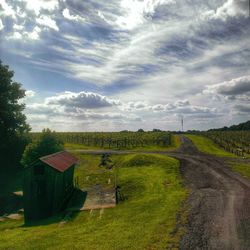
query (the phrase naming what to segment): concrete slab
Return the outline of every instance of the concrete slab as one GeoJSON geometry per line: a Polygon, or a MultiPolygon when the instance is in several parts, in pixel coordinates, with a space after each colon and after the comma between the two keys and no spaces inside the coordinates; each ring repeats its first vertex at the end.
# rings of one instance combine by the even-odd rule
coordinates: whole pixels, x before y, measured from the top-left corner
{"type": "MultiPolygon", "coordinates": [[[[116,206],[116,196],[115,189],[105,188],[100,185],[95,185],[86,189],[82,189],[82,193],[86,194],[85,200],[84,198],[82,204],[73,205],[75,202],[66,210],[71,211],[78,211],[93,210],[98,209],[111,208],[116,206]]],[[[77,198],[74,200],[78,200],[77,198]]]]}

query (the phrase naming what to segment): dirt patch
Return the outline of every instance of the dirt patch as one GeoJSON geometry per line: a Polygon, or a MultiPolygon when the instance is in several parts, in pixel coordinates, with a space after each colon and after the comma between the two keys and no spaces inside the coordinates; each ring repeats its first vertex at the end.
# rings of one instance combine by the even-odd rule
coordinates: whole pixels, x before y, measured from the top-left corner
{"type": "Polygon", "coordinates": [[[110,189],[104,187],[100,185],[94,185],[94,186],[87,188],[83,190],[79,190],[73,198],[69,205],[69,206],[66,211],[81,211],[88,210],[101,209],[115,207],[116,205],[116,197],[115,190],[114,188],[110,189]]]}
{"type": "Polygon", "coordinates": [[[80,210],[88,210],[108,208],[115,207],[116,205],[115,189],[106,189],[104,188],[100,185],[96,185],[87,190],[87,197],[85,202],[83,206],[80,210]]]}

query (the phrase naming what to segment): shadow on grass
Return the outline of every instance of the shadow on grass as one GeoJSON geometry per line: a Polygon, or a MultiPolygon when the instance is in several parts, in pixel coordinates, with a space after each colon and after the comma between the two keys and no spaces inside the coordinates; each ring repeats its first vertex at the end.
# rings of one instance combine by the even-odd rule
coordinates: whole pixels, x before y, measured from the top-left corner
{"type": "Polygon", "coordinates": [[[19,169],[15,169],[15,170],[3,172],[1,170],[0,175],[0,216],[7,214],[16,213],[19,209],[23,208],[23,200],[22,195],[13,193],[19,191],[22,191],[22,180],[23,176],[22,175],[22,171],[19,169]]]}
{"type": "Polygon", "coordinates": [[[83,191],[79,189],[75,189],[75,190],[72,197],[69,202],[67,206],[66,211],[78,211],[83,207],[87,197],[87,192],[85,191],[83,191]]]}
{"type": "Polygon", "coordinates": [[[44,226],[56,223],[59,223],[64,218],[64,214],[63,212],[58,214],[57,214],[48,218],[42,219],[41,220],[25,222],[21,227],[29,227],[40,226],[44,226]]]}

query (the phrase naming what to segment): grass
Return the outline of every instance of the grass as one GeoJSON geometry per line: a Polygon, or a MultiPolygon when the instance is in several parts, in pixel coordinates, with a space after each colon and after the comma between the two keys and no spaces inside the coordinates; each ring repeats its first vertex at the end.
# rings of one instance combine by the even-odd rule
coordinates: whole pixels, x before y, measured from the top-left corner
{"type": "MultiPolygon", "coordinates": [[[[112,148],[109,150],[129,150],[137,152],[142,151],[146,151],[144,152],[151,151],[166,151],[177,149],[180,145],[180,140],[178,135],[172,135],[171,138],[171,144],[170,146],[166,146],[148,145],[144,146],[146,147],[140,147],[128,148],[116,149],[112,148]]],[[[102,148],[103,147],[93,146],[88,146],[81,144],[65,143],[64,145],[66,150],[104,150],[104,149],[108,150],[110,148],[106,147],[102,148]]]]}
{"type": "MultiPolygon", "coordinates": [[[[158,155],[116,155],[111,157],[118,167],[118,182],[126,199],[114,208],[110,209],[105,209],[101,214],[99,210],[81,212],[77,214],[67,223],[62,226],[58,224],[49,221],[43,225],[30,227],[23,226],[23,221],[9,221],[0,222],[0,249],[84,249],[91,250],[134,249],[138,250],[143,249],[178,249],[178,244],[182,230],[176,230],[177,222],[176,218],[181,209],[181,205],[187,194],[186,190],[183,188],[179,172],[179,164],[177,160],[166,156],[158,155]]],[[[81,181],[79,185],[83,186],[87,185],[86,179],[86,175],[98,175],[97,181],[101,182],[107,178],[103,176],[97,171],[97,164],[100,156],[89,156],[77,154],[81,161],[80,166],[76,169],[76,173],[81,181]]],[[[88,179],[88,181],[94,182],[95,177],[88,179]]]]}
{"type": "Polygon", "coordinates": [[[192,140],[192,141],[198,149],[199,151],[210,154],[222,157],[229,157],[236,158],[237,156],[231,153],[226,151],[222,148],[217,145],[211,140],[210,139],[203,136],[193,135],[185,134],[185,136],[192,140]]]}
{"type": "Polygon", "coordinates": [[[100,161],[101,157],[100,155],[84,155],[79,153],[75,153],[76,157],[80,159],[80,163],[76,168],[75,175],[78,179],[78,183],[80,188],[86,188],[95,184],[100,185],[107,187],[114,187],[114,170],[105,170],[105,168],[99,166],[100,161]],[[111,180],[110,184],[108,184],[108,179],[112,179],[111,180]]]}
{"type": "Polygon", "coordinates": [[[232,170],[239,173],[243,176],[250,179],[250,163],[231,163],[232,170]]]}

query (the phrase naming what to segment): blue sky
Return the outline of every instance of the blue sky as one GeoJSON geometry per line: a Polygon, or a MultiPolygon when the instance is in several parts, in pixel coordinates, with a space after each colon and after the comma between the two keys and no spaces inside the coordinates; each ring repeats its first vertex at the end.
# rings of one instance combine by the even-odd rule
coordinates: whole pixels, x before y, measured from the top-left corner
{"type": "Polygon", "coordinates": [[[15,72],[15,80],[23,84],[27,95],[23,101],[26,105],[25,113],[34,132],[46,127],[59,131],[117,131],[125,129],[134,130],[141,128],[148,130],[155,128],[167,130],[180,130],[180,120],[183,115],[185,129],[205,129],[238,123],[250,119],[250,24],[248,0],[118,0],[103,1],[89,0],[76,0],[0,0],[0,58],[4,64],[8,64],[15,72]]]}

